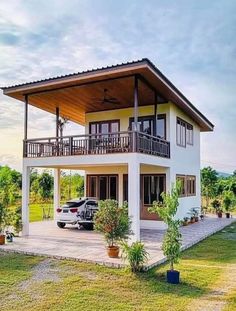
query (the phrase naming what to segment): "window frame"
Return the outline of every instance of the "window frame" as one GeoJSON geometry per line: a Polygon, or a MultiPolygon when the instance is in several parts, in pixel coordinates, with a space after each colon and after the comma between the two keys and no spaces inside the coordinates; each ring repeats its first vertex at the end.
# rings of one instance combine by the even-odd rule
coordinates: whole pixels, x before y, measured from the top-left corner
{"type": "Polygon", "coordinates": [[[194,144],[194,126],[186,121],[180,118],[181,117],[176,117],[176,142],[177,146],[186,148],[187,145],[189,145],[193,146],[194,144]],[[178,140],[178,132],[179,134],[178,127],[178,123],[180,126],[180,136],[178,140]],[[187,133],[189,131],[191,131],[191,140],[190,142],[189,137],[187,133]],[[181,127],[184,128],[184,134],[182,133],[181,132],[181,127]],[[185,140],[184,141],[184,142],[181,141],[185,140]],[[183,135],[185,136],[182,136],[183,135]]]}
{"type": "Polygon", "coordinates": [[[197,179],[196,175],[192,175],[176,174],[176,182],[179,179],[183,179],[184,183],[184,188],[183,186],[184,192],[179,195],[179,197],[189,197],[196,196],[196,181],[197,179]],[[189,189],[189,182],[190,182],[193,181],[193,182],[192,186],[190,183],[190,192],[189,189]]]}
{"type": "MultiPolygon", "coordinates": [[[[112,123],[118,123],[118,132],[120,132],[120,119],[108,119],[110,120],[95,121],[89,122],[89,134],[92,135],[96,136],[97,135],[101,135],[101,130],[102,124],[106,124],[107,122],[108,126],[108,134],[114,133],[117,133],[115,132],[111,132],[111,129],[112,123]],[[94,125],[99,129],[99,133],[94,134],[92,133],[91,132],[92,125],[94,125]]],[[[106,135],[107,135],[107,134],[103,134],[106,135]]]]}
{"type": "MultiPolygon", "coordinates": [[[[163,119],[164,121],[164,138],[160,138],[166,140],[166,132],[167,134],[166,125],[166,114],[164,113],[161,114],[153,115],[139,116],[138,118],[138,122],[141,122],[151,120],[153,123],[153,130],[152,128],[153,135],[151,136],[157,137],[157,120],[159,119],[163,119]]],[[[134,122],[134,117],[130,117],[129,120],[129,127],[132,131],[132,122],[134,122]]]]}
{"type": "Polygon", "coordinates": [[[100,177],[106,177],[107,179],[106,193],[107,193],[109,199],[110,197],[110,181],[111,177],[115,177],[116,179],[116,199],[114,200],[118,200],[119,192],[119,178],[118,174],[87,174],[86,177],[86,193],[89,198],[90,196],[90,178],[96,178],[96,199],[100,200],[100,196],[99,181],[100,177]]]}
{"type": "Polygon", "coordinates": [[[156,130],[155,128],[156,133],[155,133],[156,135],[154,136],[158,137],[157,134],[158,136],[157,129],[157,124],[158,120],[163,119],[164,121],[164,137],[162,137],[160,138],[165,140],[167,139],[167,135],[166,122],[166,114],[162,113],[164,114],[157,114],[156,117],[156,130]]]}
{"type": "Polygon", "coordinates": [[[166,192],[166,174],[162,173],[164,174],[141,174],[141,201],[143,206],[151,206],[152,204],[153,203],[149,204],[145,204],[144,201],[144,178],[147,177],[163,177],[164,179],[164,188],[163,192],[166,192]]]}

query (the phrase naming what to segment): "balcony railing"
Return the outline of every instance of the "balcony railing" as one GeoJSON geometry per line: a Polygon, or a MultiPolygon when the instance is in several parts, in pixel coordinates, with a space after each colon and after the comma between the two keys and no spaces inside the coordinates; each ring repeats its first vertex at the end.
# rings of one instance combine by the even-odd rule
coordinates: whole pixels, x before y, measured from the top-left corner
{"type": "Polygon", "coordinates": [[[63,156],[86,155],[108,154],[113,153],[122,153],[137,152],[159,156],[159,157],[170,158],[170,143],[166,140],[140,132],[132,131],[128,131],[122,132],[104,134],[76,135],[77,136],[65,136],[61,138],[57,137],[42,138],[36,139],[29,139],[24,142],[24,157],[32,158],[47,157],[63,156]]]}

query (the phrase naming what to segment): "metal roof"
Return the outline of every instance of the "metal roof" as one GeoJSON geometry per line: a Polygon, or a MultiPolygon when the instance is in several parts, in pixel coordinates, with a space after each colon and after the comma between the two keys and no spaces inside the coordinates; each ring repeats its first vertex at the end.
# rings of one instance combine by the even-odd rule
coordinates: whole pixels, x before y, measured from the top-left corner
{"type": "Polygon", "coordinates": [[[44,83],[52,82],[57,81],[55,82],[65,81],[69,78],[73,77],[78,78],[85,76],[88,74],[107,72],[106,71],[112,72],[113,70],[120,69],[128,67],[134,67],[140,65],[146,65],[153,70],[156,75],[163,80],[174,93],[193,111],[208,124],[209,128],[213,131],[214,126],[191,102],[184,96],[182,92],[180,92],[168,78],[147,58],[142,58],[142,59],[114,65],[87,70],[59,76],[39,80],[30,82],[13,85],[11,86],[1,87],[5,94],[10,96],[10,93],[14,91],[14,92],[19,90],[23,87],[35,87],[44,85],[44,83]]]}

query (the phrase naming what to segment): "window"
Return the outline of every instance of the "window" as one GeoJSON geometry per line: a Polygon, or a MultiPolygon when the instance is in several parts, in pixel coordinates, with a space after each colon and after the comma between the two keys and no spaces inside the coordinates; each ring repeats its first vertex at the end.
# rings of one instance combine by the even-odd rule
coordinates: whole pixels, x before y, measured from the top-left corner
{"type": "Polygon", "coordinates": [[[180,181],[181,186],[180,197],[193,196],[197,195],[196,194],[196,176],[190,175],[176,175],[176,180],[179,181],[180,181]]]}
{"type": "Polygon", "coordinates": [[[123,176],[123,200],[127,202],[128,202],[128,176],[129,175],[125,174],[123,176]]]}
{"type": "MultiPolygon", "coordinates": [[[[143,117],[138,117],[138,128],[137,130],[144,133],[151,135],[155,135],[154,128],[154,116],[145,116],[143,117]]],[[[134,129],[134,118],[130,118],[130,127],[133,131],[134,129]]]]}
{"type": "Polygon", "coordinates": [[[107,120],[109,121],[94,122],[90,123],[90,134],[105,134],[105,135],[109,133],[114,133],[119,132],[120,125],[119,120],[107,120]]]}
{"type": "Polygon", "coordinates": [[[95,197],[93,198],[97,197],[97,177],[95,176],[90,176],[90,194],[89,196],[91,197],[95,197]]]}
{"type": "Polygon", "coordinates": [[[165,191],[165,175],[143,175],[142,180],[143,188],[142,186],[143,196],[143,201],[144,205],[150,205],[155,201],[160,201],[162,200],[161,195],[161,193],[165,191]]]}
{"type": "Polygon", "coordinates": [[[186,123],[180,119],[178,117],[177,120],[177,145],[179,146],[186,147],[186,123]]]}
{"type": "Polygon", "coordinates": [[[118,176],[116,175],[87,175],[87,196],[92,197],[100,199],[100,200],[111,199],[117,200],[118,198],[118,193],[117,189],[118,185],[118,176]]]}
{"type": "Polygon", "coordinates": [[[176,180],[180,182],[181,187],[180,191],[180,195],[181,197],[186,196],[186,191],[185,180],[185,176],[183,175],[177,175],[176,180]]]}
{"type": "Polygon", "coordinates": [[[156,132],[156,136],[162,138],[162,139],[166,139],[166,115],[164,114],[160,114],[162,115],[157,115],[156,132]]]}
{"type": "Polygon", "coordinates": [[[191,145],[193,145],[193,126],[190,124],[177,117],[176,132],[176,139],[177,145],[182,147],[186,147],[186,144],[191,145]]]}
{"type": "Polygon", "coordinates": [[[191,124],[187,124],[186,140],[187,144],[192,145],[193,145],[193,126],[191,124]]]}
{"type": "Polygon", "coordinates": [[[194,176],[186,176],[187,182],[187,196],[195,196],[196,194],[196,177],[194,176]]]}

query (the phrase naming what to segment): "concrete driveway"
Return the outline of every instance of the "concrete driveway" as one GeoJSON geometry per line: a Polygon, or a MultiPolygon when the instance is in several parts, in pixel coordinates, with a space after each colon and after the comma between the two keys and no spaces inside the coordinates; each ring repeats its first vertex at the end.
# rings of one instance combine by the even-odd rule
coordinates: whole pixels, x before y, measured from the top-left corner
{"type": "MultiPolygon", "coordinates": [[[[89,262],[110,266],[120,267],[125,265],[121,258],[116,259],[112,259],[107,256],[106,251],[105,244],[101,235],[93,231],[79,230],[75,225],[64,229],[59,229],[56,225],[54,221],[43,221],[30,224],[30,236],[15,238],[13,242],[0,247],[0,251],[5,251],[36,255],[40,255],[58,258],[63,258],[89,262]]],[[[206,217],[203,221],[181,228],[183,240],[183,249],[187,248],[193,245],[214,233],[222,229],[234,221],[234,219],[218,219],[214,217],[206,217]]],[[[150,255],[150,258],[147,267],[148,269],[165,261],[161,248],[162,239],[165,231],[161,230],[141,230],[141,238],[144,243],[146,248],[150,255]]]]}

